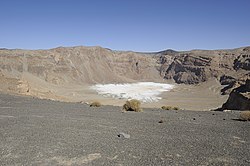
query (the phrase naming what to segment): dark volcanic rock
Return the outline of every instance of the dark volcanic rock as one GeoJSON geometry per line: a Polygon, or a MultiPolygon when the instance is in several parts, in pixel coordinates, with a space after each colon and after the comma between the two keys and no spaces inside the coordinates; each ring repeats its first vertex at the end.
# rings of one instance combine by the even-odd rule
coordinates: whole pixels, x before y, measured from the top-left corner
{"type": "Polygon", "coordinates": [[[227,95],[231,93],[229,92],[233,91],[231,90],[239,86],[239,83],[237,82],[233,82],[223,88],[221,90],[221,95],[227,95]]]}
{"type": "Polygon", "coordinates": [[[237,57],[239,58],[235,59],[234,64],[234,69],[237,70],[242,69],[246,70],[250,70],[250,54],[243,54],[239,56],[237,57]]]}
{"type": "Polygon", "coordinates": [[[228,85],[233,83],[237,80],[231,76],[223,75],[220,77],[220,81],[221,85],[228,85]]]}
{"type": "Polygon", "coordinates": [[[247,79],[245,83],[246,84],[241,85],[233,90],[230,94],[228,100],[223,104],[222,109],[223,110],[227,109],[236,110],[250,110],[250,79],[247,79]]]}
{"type": "Polygon", "coordinates": [[[236,79],[231,76],[223,75],[220,77],[220,84],[223,85],[228,85],[226,86],[225,87],[221,89],[221,94],[223,95],[227,95],[231,92],[233,88],[235,88],[239,86],[240,85],[236,83],[236,79]]]}
{"type": "Polygon", "coordinates": [[[222,95],[226,95],[231,94],[229,93],[233,91],[232,90],[240,86],[245,84],[247,79],[249,79],[250,77],[250,73],[246,74],[240,77],[239,75],[237,81],[235,78],[228,76],[222,76],[220,80],[220,83],[223,85],[228,85],[226,86],[225,87],[221,89],[221,93],[222,95]],[[226,84],[227,83],[229,84],[226,84]]]}

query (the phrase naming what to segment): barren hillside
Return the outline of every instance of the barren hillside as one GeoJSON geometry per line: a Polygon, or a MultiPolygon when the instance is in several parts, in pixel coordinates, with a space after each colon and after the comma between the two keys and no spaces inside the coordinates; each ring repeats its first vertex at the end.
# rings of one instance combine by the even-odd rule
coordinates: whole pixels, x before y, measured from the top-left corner
{"type": "MultiPolygon", "coordinates": [[[[47,98],[66,101],[78,101],[82,97],[88,97],[89,90],[86,86],[97,83],[124,83],[142,81],[166,82],[171,80],[178,84],[186,84],[195,86],[213,79],[217,80],[224,86],[228,86],[241,78],[245,78],[246,81],[249,77],[250,65],[250,47],[241,48],[229,50],[203,50],[181,51],[181,52],[170,50],[154,53],[143,53],[119,51],[114,51],[99,47],[84,47],[80,46],[67,48],[63,47],[47,50],[22,50],[16,49],[12,50],[4,49],[0,49],[0,88],[2,92],[24,94],[43,98],[47,98]]],[[[221,92],[227,95],[233,90],[229,88],[221,92]]]]}

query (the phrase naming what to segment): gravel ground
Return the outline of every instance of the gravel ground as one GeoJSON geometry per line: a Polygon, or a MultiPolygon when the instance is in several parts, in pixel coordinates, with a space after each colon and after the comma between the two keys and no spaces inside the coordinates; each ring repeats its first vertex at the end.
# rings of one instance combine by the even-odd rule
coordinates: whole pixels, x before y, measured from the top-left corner
{"type": "Polygon", "coordinates": [[[238,121],[239,112],[227,112],[167,111],[156,109],[146,109],[143,113],[130,112],[122,113],[120,107],[107,106],[103,106],[99,108],[91,108],[87,105],[81,104],[57,102],[10,95],[0,94],[0,165],[137,165],[235,165],[250,165],[250,122],[238,121]]]}

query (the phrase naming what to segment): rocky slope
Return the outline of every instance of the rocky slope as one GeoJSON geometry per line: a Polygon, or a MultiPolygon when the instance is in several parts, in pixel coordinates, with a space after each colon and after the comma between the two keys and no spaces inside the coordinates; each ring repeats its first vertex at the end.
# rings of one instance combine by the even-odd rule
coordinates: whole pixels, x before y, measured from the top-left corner
{"type": "Polygon", "coordinates": [[[230,94],[228,100],[222,106],[221,110],[229,109],[234,110],[250,110],[250,79],[247,79],[244,84],[238,83],[237,83],[239,86],[233,89],[230,94]]]}
{"type": "MultiPolygon", "coordinates": [[[[229,50],[205,50],[179,51],[170,50],[154,53],[141,53],[125,51],[114,51],[99,47],[84,47],[80,46],[67,48],[63,47],[47,50],[16,50],[0,49],[0,88],[2,92],[24,94],[41,97],[43,95],[47,98],[59,99],[53,89],[57,87],[69,86],[73,87],[98,83],[117,83],[141,81],[150,81],[161,82],[165,80],[172,80],[179,84],[197,84],[216,78],[224,87],[221,92],[224,96],[228,94],[236,87],[236,82],[240,83],[240,78],[244,77],[248,78],[250,69],[250,47],[241,48],[229,50]]],[[[244,84],[244,79],[240,84],[244,84]]]]}
{"type": "Polygon", "coordinates": [[[65,48],[61,47],[56,49],[31,51],[25,50],[0,50],[0,69],[3,75],[9,76],[11,78],[21,78],[21,75],[26,72],[31,74],[41,79],[54,84],[64,84],[69,82],[84,83],[93,83],[126,81],[132,79],[156,79],[160,77],[157,75],[158,71],[154,67],[154,59],[151,58],[142,54],[130,52],[116,52],[106,49],[98,47],[81,47],[65,48]]]}
{"type": "Polygon", "coordinates": [[[213,77],[220,79],[223,83],[223,80],[229,77],[237,79],[249,72],[250,64],[250,50],[247,46],[247,48],[242,48],[231,50],[216,50],[212,51],[202,50],[196,50],[184,52],[166,53],[159,53],[158,58],[158,62],[160,65],[160,74],[166,79],[174,79],[176,83],[193,84],[197,84],[201,82],[204,82],[213,77]]]}

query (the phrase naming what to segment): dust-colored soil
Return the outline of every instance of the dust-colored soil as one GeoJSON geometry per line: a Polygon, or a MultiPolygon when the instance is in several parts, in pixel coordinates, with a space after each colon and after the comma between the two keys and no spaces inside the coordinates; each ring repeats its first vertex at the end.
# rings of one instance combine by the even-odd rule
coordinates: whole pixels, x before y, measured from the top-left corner
{"type": "MultiPolygon", "coordinates": [[[[173,82],[164,82],[166,83],[170,83],[175,85],[175,88],[167,92],[161,94],[162,100],[157,102],[147,103],[142,103],[142,107],[154,108],[160,108],[164,105],[177,106],[183,109],[192,110],[208,110],[217,108],[221,106],[221,104],[225,102],[228,96],[229,95],[220,95],[221,86],[218,81],[214,80],[210,80],[210,81],[197,85],[176,84],[173,82]]],[[[40,98],[56,100],[64,101],[69,102],[76,102],[89,103],[94,101],[98,101],[105,105],[110,105],[121,106],[125,103],[126,99],[117,99],[109,97],[105,97],[98,95],[96,91],[89,88],[93,84],[75,85],[62,85],[58,86],[33,77],[33,76],[28,74],[23,76],[28,81],[30,86],[35,87],[24,93],[26,95],[32,96],[36,96],[40,98]]]]}
{"type": "MultiPolygon", "coordinates": [[[[217,108],[221,106],[221,103],[224,103],[227,99],[228,95],[220,95],[220,91],[221,85],[215,80],[210,80],[208,82],[193,86],[194,85],[174,84],[173,82],[171,83],[175,85],[175,88],[167,92],[162,93],[162,95],[159,95],[163,98],[160,101],[156,102],[146,103],[142,103],[143,108],[144,107],[151,108],[160,108],[165,105],[173,106],[177,106],[182,109],[202,111],[205,110],[209,110],[217,108]]],[[[86,96],[81,98],[79,93],[78,95],[80,100],[90,102],[95,100],[99,101],[105,105],[112,105],[121,106],[125,103],[126,99],[119,99],[109,98],[98,95],[95,91],[89,90],[86,89],[85,94],[88,93],[86,96]]]]}

